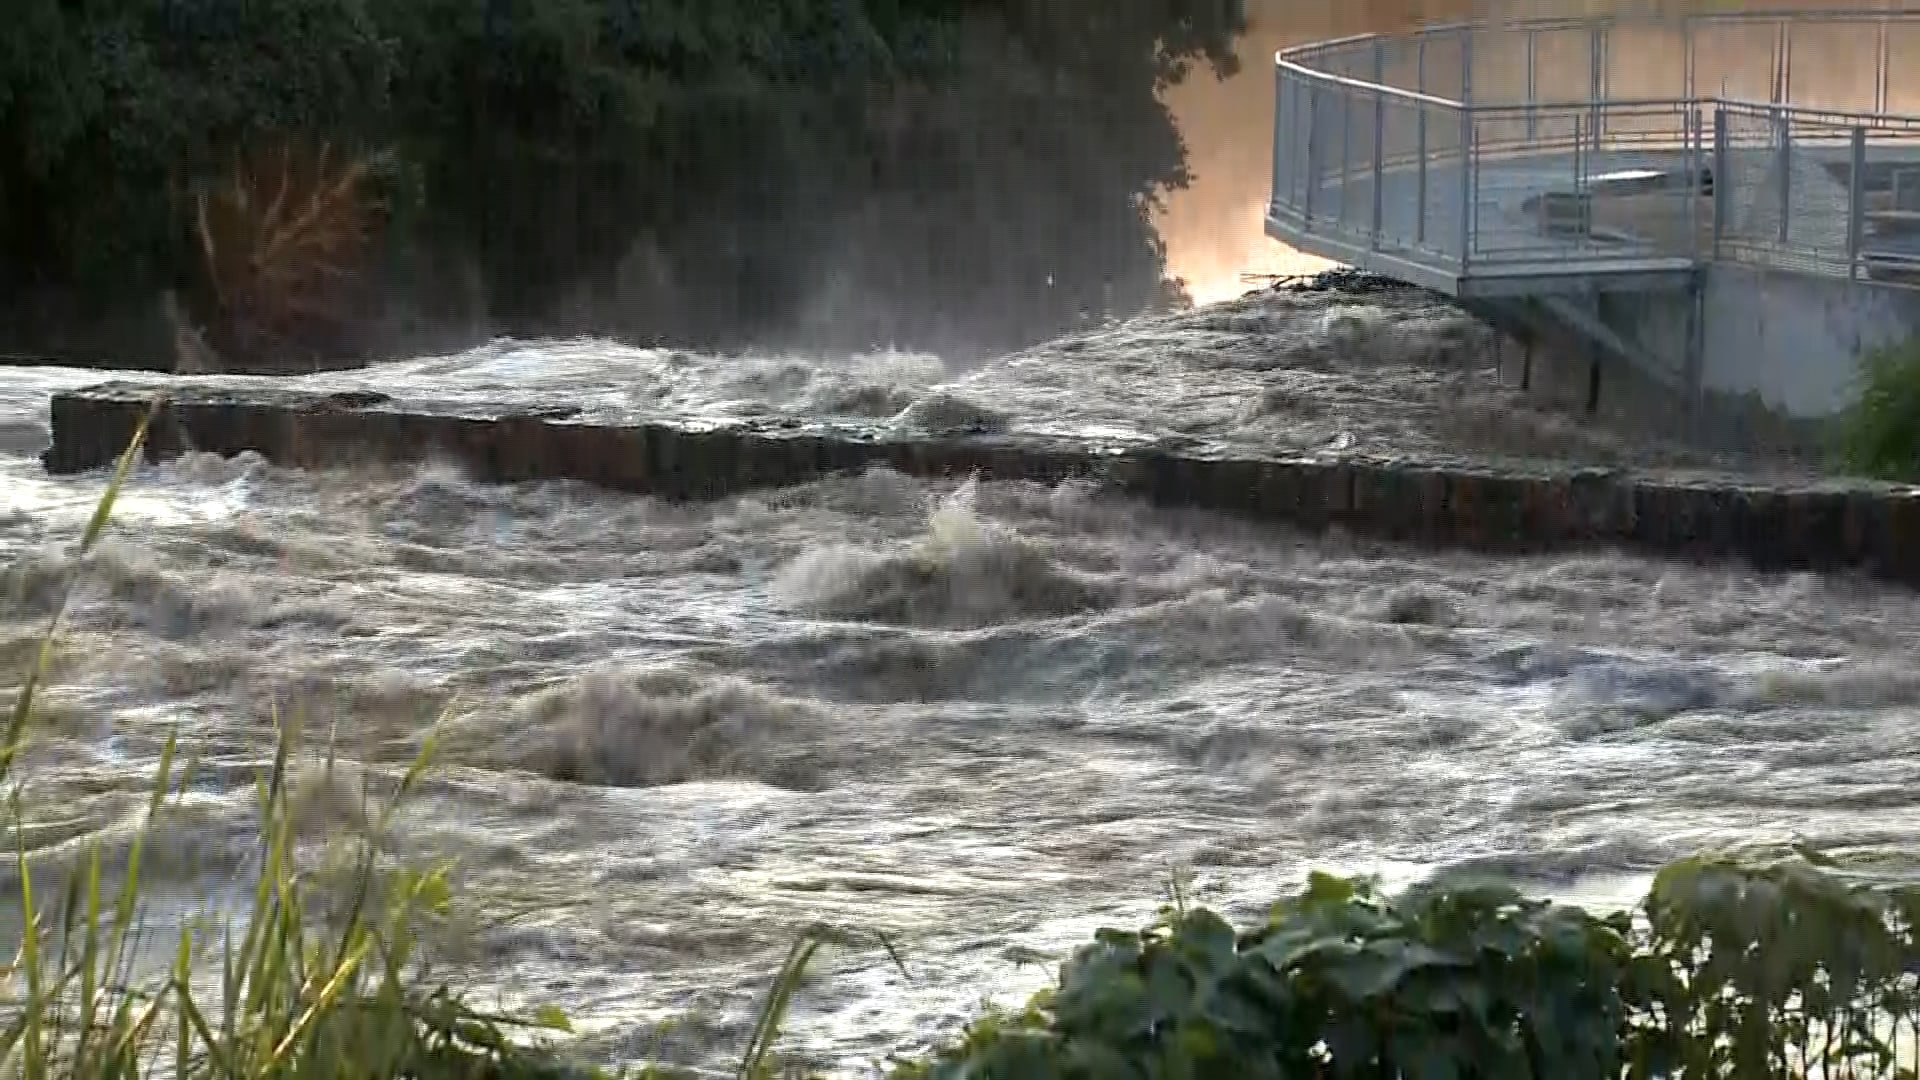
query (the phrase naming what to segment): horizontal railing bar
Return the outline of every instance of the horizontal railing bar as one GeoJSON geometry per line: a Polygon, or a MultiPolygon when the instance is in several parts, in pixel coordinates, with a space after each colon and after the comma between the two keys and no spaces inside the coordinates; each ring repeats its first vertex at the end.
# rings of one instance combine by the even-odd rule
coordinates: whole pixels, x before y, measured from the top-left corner
{"type": "Polygon", "coordinates": [[[1314,70],[1295,63],[1277,60],[1278,69],[1289,72],[1322,86],[1340,86],[1359,91],[1368,95],[1381,94],[1392,99],[1456,111],[1464,108],[1461,102],[1423,93],[1314,70]]]}

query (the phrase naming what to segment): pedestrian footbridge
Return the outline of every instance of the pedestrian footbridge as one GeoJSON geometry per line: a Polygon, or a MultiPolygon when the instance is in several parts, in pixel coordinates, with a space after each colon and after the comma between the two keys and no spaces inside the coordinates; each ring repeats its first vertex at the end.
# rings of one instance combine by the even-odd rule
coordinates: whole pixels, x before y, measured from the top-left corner
{"type": "Polygon", "coordinates": [[[1315,43],[1278,55],[1272,189],[1266,231],[1292,247],[1453,295],[1528,340],[1580,352],[1592,366],[1587,405],[1597,407],[1600,368],[1610,364],[1680,401],[1690,417],[1713,395],[1753,395],[1784,414],[1817,417],[1847,402],[1859,351],[1920,330],[1920,276],[1920,87],[1890,77],[1920,67],[1920,11],[1712,13],[1682,18],[1611,17],[1461,24],[1315,43]]]}

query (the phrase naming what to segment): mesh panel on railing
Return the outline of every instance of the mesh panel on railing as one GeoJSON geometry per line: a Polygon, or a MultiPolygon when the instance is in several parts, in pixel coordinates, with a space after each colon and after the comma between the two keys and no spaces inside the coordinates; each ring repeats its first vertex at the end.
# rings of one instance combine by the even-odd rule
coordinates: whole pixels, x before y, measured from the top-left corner
{"type": "Polygon", "coordinates": [[[1455,262],[1463,257],[1463,220],[1466,173],[1461,109],[1428,104],[1420,108],[1419,115],[1423,117],[1428,160],[1424,182],[1420,184],[1422,246],[1455,262]]]}
{"type": "MultiPolygon", "coordinates": [[[[1852,127],[1793,119],[1789,113],[1729,106],[1725,111],[1727,189],[1721,202],[1726,214],[1719,230],[1723,258],[1820,273],[1845,273],[1849,258],[1852,169],[1852,127]]],[[[1864,175],[1863,199],[1870,196],[1874,180],[1864,175]]]]}
{"type": "Polygon", "coordinates": [[[1274,117],[1274,143],[1272,152],[1270,194],[1267,213],[1271,215],[1284,213],[1297,204],[1298,195],[1296,178],[1298,133],[1300,128],[1295,112],[1299,98],[1296,78],[1283,68],[1276,75],[1274,117]]]}
{"type": "Polygon", "coordinates": [[[1781,157],[1779,151],[1781,125],[1765,112],[1730,106],[1720,110],[1724,118],[1716,133],[1721,142],[1716,153],[1716,206],[1721,216],[1717,224],[1717,237],[1723,253],[1736,258],[1753,259],[1763,258],[1778,246],[1782,203],[1780,193],[1781,157]]]}
{"type": "Polygon", "coordinates": [[[1867,133],[1863,150],[1859,251],[1861,256],[1858,273],[1870,279],[1905,284],[1920,283],[1920,130],[1878,130],[1867,133]]]}
{"type": "Polygon", "coordinates": [[[1345,94],[1347,142],[1346,166],[1343,176],[1340,222],[1346,230],[1367,233],[1371,231],[1374,206],[1373,164],[1375,159],[1376,94],[1351,90],[1345,94]]]}
{"type": "Polygon", "coordinates": [[[1472,259],[1483,261],[1539,261],[1565,253],[1569,242],[1577,243],[1577,231],[1551,227],[1562,201],[1579,196],[1577,140],[1583,129],[1584,109],[1507,109],[1475,112],[1472,121],[1476,170],[1473,180],[1472,259]]]}
{"type": "Polygon", "coordinates": [[[1382,247],[1405,251],[1419,247],[1422,241],[1420,215],[1423,202],[1419,189],[1423,169],[1427,178],[1431,178],[1432,161],[1430,155],[1424,156],[1420,142],[1420,120],[1423,110],[1421,103],[1399,98],[1382,98],[1380,117],[1382,168],[1380,175],[1381,196],[1380,243],[1382,247]]]}
{"type": "Polygon", "coordinates": [[[1851,144],[1851,128],[1795,121],[1788,125],[1787,173],[1788,188],[1784,200],[1785,235],[1778,250],[1784,264],[1825,272],[1844,272],[1848,250],[1851,144]]]}
{"type": "Polygon", "coordinates": [[[1548,262],[1570,258],[1591,259],[1688,258],[1699,249],[1706,212],[1699,177],[1700,162],[1690,106],[1678,103],[1606,107],[1606,136],[1596,136],[1595,109],[1585,106],[1476,111],[1475,117],[1476,153],[1473,258],[1481,263],[1503,261],[1548,262]]]}
{"type": "Polygon", "coordinates": [[[1297,212],[1304,208],[1309,181],[1309,117],[1311,83],[1290,74],[1285,77],[1284,95],[1286,104],[1283,114],[1285,126],[1278,134],[1278,142],[1283,148],[1284,195],[1288,207],[1297,212]]]}
{"type": "Polygon", "coordinates": [[[1306,141],[1305,170],[1306,176],[1301,205],[1308,220],[1316,223],[1331,216],[1335,208],[1331,205],[1328,194],[1338,179],[1342,113],[1342,92],[1338,84],[1321,83],[1309,87],[1308,129],[1306,141]]]}

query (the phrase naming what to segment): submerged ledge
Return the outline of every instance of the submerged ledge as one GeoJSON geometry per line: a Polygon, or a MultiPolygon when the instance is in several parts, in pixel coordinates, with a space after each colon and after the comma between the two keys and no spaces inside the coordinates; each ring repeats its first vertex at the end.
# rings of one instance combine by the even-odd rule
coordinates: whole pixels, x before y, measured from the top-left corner
{"type": "MultiPolygon", "coordinates": [[[[611,424],[578,420],[579,409],[402,407],[384,394],[173,386],[149,437],[146,456],[156,461],[192,450],[228,455],[253,450],[278,465],[309,468],[446,459],[486,482],[572,479],[623,491],[681,499],[715,498],[881,464],[920,477],[965,476],[1051,482],[1080,476],[1160,505],[1201,507],[1316,530],[1332,527],[1383,540],[1502,553],[1616,546],[1692,560],[1739,560],[1763,569],[1857,569],[1920,587],[1920,489],[1868,484],[1785,485],[1737,480],[1693,480],[1599,469],[1523,470],[1352,456],[1256,457],[1121,442],[983,434],[922,435],[893,429],[800,422],[611,424]]],[[[124,451],[156,388],[113,383],[53,395],[50,445],[42,460],[50,473],[73,473],[109,465],[124,451]]]]}

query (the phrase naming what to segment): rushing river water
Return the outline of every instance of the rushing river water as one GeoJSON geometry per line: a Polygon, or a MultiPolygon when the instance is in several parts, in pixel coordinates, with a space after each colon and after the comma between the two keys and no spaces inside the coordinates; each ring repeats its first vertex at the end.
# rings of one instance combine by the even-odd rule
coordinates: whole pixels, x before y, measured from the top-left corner
{"type": "MultiPolygon", "coordinates": [[[[219,897],[248,864],[252,773],[270,756],[273,709],[303,717],[310,763],[331,742],[344,763],[330,789],[311,764],[302,772],[302,821],[315,839],[355,821],[354,768],[401,768],[437,714],[448,716],[440,767],[399,821],[399,859],[456,858],[469,916],[445,946],[490,996],[567,1006],[595,1055],[725,1065],[741,1049],[755,1002],[795,934],[814,920],[891,932],[908,975],[877,950],[831,953],[799,1001],[784,1047],[847,1075],[956,1027],[988,995],[1017,998],[1048,977],[1039,964],[1099,926],[1147,919],[1174,871],[1192,870],[1201,899],[1245,916],[1317,865],[1406,879],[1438,869],[1496,873],[1563,896],[1622,898],[1661,860],[1711,844],[1800,838],[1899,874],[1920,854],[1916,596],[1860,579],[1691,567],[1610,553],[1505,560],[1374,545],[1123,501],[1076,485],[929,483],[882,471],[696,505],[673,505],[564,483],[478,486],[440,465],[314,474],[202,455],[140,470],[92,566],[59,653],[45,719],[25,762],[33,859],[52,867],[88,839],[125,843],[165,733],[177,730],[200,763],[197,783],[159,825],[152,857],[163,897],[219,897]]],[[[630,413],[834,415],[882,424],[1065,425],[1223,443],[1350,441],[1689,464],[1684,452],[1614,441],[1501,396],[1470,326],[1415,304],[1312,296],[1268,298],[1102,333],[962,374],[922,356],[719,359],[590,343],[512,344],[315,380],[419,398],[577,400],[630,413]],[[1427,400],[1480,405],[1470,432],[1427,400]]],[[[104,477],[47,477],[38,465],[49,392],[100,380],[98,372],[0,368],[0,658],[17,671],[104,477]]]]}

